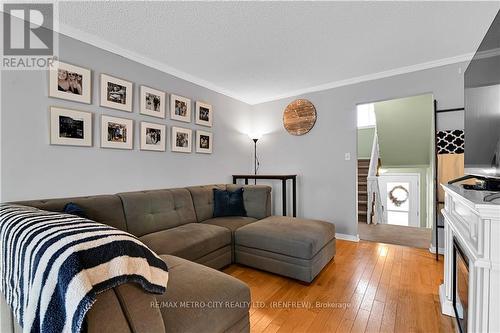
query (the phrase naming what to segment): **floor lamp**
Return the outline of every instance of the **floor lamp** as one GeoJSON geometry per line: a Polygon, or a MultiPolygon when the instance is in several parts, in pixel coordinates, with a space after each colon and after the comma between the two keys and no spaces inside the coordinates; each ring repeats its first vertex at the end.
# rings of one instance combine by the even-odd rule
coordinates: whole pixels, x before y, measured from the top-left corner
{"type": "MultiPolygon", "coordinates": [[[[254,143],[254,175],[257,175],[257,172],[259,168],[260,164],[259,160],[257,156],[257,143],[261,136],[260,134],[250,134],[249,136],[252,140],[254,143]]],[[[256,179],[254,179],[254,183],[256,186],[256,179]]]]}

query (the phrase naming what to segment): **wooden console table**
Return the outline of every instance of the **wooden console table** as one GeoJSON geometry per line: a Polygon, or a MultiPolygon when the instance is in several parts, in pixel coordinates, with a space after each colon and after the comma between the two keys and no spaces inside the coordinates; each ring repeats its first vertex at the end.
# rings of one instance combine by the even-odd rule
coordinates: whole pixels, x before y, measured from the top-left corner
{"type": "Polygon", "coordinates": [[[297,175],[233,175],[233,184],[236,184],[238,179],[244,179],[247,186],[248,184],[248,180],[251,179],[257,180],[258,179],[277,180],[281,180],[282,184],[282,215],[285,216],[287,215],[287,180],[292,180],[292,216],[296,218],[296,181],[297,175]]]}

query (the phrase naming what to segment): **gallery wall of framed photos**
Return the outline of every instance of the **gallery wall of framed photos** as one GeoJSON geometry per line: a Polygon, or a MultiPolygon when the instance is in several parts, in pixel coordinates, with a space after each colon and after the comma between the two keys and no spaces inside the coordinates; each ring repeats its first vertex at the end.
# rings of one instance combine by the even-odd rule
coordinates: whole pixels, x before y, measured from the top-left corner
{"type": "MultiPolygon", "coordinates": [[[[252,106],[227,95],[173,74],[167,68],[158,66],[144,58],[133,59],[123,50],[110,49],[61,34],[56,34],[59,44],[59,58],[61,62],[79,68],[67,67],[68,73],[62,73],[61,87],[52,84],[52,94],[49,85],[51,71],[46,70],[2,71],[2,137],[6,139],[2,143],[2,200],[14,201],[60,197],[70,197],[114,193],[146,189],[171,188],[202,184],[230,182],[233,172],[247,173],[253,166],[246,133],[252,106]],[[113,117],[133,120],[132,149],[101,148],[102,115],[113,117]],[[132,83],[132,113],[101,105],[101,74],[132,83]],[[89,115],[90,121],[78,113],[69,115],[81,119],[84,124],[91,123],[90,132],[82,134],[90,143],[80,140],[82,126],[68,119],[65,131],[69,133],[58,133],[51,142],[51,127],[59,126],[59,117],[51,124],[51,107],[82,112],[89,115]],[[170,119],[171,94],[187,98],[191,101],[191,123],[170,119]],[[172,152],[172,127],[191,128],[192,153],[172,152]],[[196,101],[211,105],[215,113],[211,128],[196,123],[196,101]],[[212,154],[196,153],[196,131],[212,132],[214,143],[212,154]],[[75,101],[76,94],[80,96],[80,101],[75,101]],[[141,95],[145,97],[141,107],[141,95]],[[163,104],[161,93],[165,93],[163,104]]],[[[112,97],[113,102],[125,100],[119,86],[112,97]]],[[[114,140],[121,140],[121,129],[112,131],[114,140]]],[[[52,73],[57,81],[58,71],[52,73]]]]}
{"type": "Polygon", "coordinates": [[[213,133],[209,130],[213,126],[214,110],[212,105],[204,101],[193,100],[179,94],[169,93],[163,89],[133,82],[114,74],[92,72],[92,69],[82,67],[61,61],[56,61],[49,70],[49,97],[93,105],[93,84],[99,83],[99,104],[92,112],[54,105],[50,107],[50,144],[86,147],[96,146],[103,148],[134,150],[134,134],[139,133],[139,151],[148,151],[165,152],[168,145],[171,152],[211,154],[214,148],[213,133]],[[92,139],[98,127],[100,144],[94,143],[92,139]],[[127,113],[137,113],[140,117],[139,122],[129,117],[127,113]],[[134,109],[134,99],[139,101],[138,110],[134,109]]]}

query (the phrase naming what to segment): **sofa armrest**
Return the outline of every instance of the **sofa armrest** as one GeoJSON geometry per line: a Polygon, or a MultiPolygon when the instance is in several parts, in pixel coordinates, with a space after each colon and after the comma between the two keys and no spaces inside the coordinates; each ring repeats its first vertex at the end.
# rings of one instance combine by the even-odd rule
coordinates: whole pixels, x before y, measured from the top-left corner
{"type": "Polygon", "coordinates": [[[244,202],[248,217],[249,216],[258,219],[262,219],[271,215],[271,187],[266,185],[240,185],[228,184],[227,188],[230,192],[243,187],[244,191],[244,202]]]}
{"type": "Polygon", "coordinates": [[[89,311],[86,316],[88,332],[110,333],[119,332],[156,333],[165,333],[165,328],[160,310],[154,306],[156,302],[156,296],[145,292],[139,287],[134,284],[128,283],[119,286],[99,294],[95,303],[89,311]]]}

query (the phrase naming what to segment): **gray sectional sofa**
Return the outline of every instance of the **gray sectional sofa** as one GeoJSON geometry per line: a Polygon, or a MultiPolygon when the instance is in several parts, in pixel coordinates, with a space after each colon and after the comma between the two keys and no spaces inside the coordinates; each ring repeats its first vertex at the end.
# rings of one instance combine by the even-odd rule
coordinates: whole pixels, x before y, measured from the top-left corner
{"type": "MultiPolygon", "coordinates": [[[[208,185],[184,188],[142,191],[85,197],[27,201],[17,203],[51,211],[62,211],[67,203],[72,202],[82,207],[89,218],[131,233],[162,257],[169,267],[169,279],[167,291],[164,295],[150,295],[133,285],[123,285],[100,294],[98,300],[88,313],[87,322],[89,332],[249,332],[249,322],[250,290],[246,284],[217,270],[234,263],[246,265],[310,283],[320,271],[335,256],[335,228],[333,224],[320,221],[271,216],[271,188],[267,186],[245,185],[243,194],[247,217],[213,217],[213,188],[235,190],[243,186],[235,185],[208,185]]],[[[15,329],[15,325],[6,308],[3,296],[0,302],[1,332],[8,331],[7,326],[15,329]]]]}

